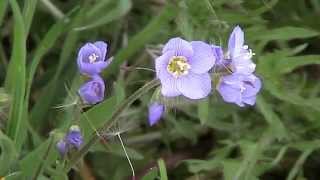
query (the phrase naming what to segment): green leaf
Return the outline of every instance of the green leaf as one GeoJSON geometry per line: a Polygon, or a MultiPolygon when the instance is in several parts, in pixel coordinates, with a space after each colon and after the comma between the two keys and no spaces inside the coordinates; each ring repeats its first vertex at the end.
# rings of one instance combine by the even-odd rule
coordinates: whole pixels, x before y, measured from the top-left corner
{"type": "Polygon", "coordinates": [[[104,71],[103,73],[104,77],[108,76],[110,74],[114,73],[118,71],[119,67],[123,62],[127,60],[130,61],[130,57],[131,57],[139,50],[145,46],[145,44],[152,40],[153,37],[159,33],[159,29],[162,27],[175,17],[176,13],[176,11],[174,7],[169,3],[167,5],[157,17],[153,18],[147,26],[137,34],[130,39],[127,47],[119,51],[115,57],[115,58],[108,68],[108,71],[104,71]]]}
{"type": "Polygon", "coordinates": [[[293,167],[290,171],[287,177],[287,180],[294,180],[298,174],[303,168],[303,166],[308,157],[310,156],[314,149],[308,149],[304,151],[300,156],[293,167]]]}
{"type": "MultiPolygon", "coordinates": [[[[106,147],[102,147],[102,145],[97,146],[93,151],[99,151],[111,153],[115,155],[121,156],[122,157],[126,157],[124,153],[121,145],[120,144],[116,144],[112,143],[113,144],[106,142],[109,143],[104,146],[106,147]]],[[[140,153],[134,149],[126,146],[125,148],[127,152],[130,159],[141,160],[145,157],[140,153]]]]}
{"type": "Polygon", "coordinates": [[[236,173],[237,171],[240,167],[241,163],[237,160],[226,160],[222,162],[223,166],[223,176],[225,180],[233,180],[235,175],[235,171],[236,173]]]}
{"type": "Polygon", "coordinates": [[[26,61],[26,38],[23,19],[18,3],[14,0],[9,0],[10,4],[12,8],[14,19],[14,37],[12,54],[10,62],[8,67],[7,74],[5,82],[5,86],[7,91],[12,97],[12,101],[7,128],[8,135],[13,139],[19,152],[24,140],[26,133],[26,117],[23,116],[27,114],[26,113],[24,107],[24,102],[26,79],[25,81],[26,61]]]}
{"type": "MultiPolygon", "coordinates": [[[[40,130],[43,126],[44,122],[45,124],[44,118],[49,110],[53,100],[55,100],[55,96],[59,86],[60,88],[62,83],[63,84],[59,79],[70,57],[74,51],[77,42],[80,34],[78,31],[70,31],[67,35],[64,45],[63,45],[61,54],[60,54],[58,66],[56,71],[53,77],[48,83],[46,87],[45,86],[41,96],[37,101],[33,108],[32,109],[30,116],[30,120],[32,125],[37,124],[37,129],[35,130],[40,130]]],[[[84,8],[80,10],[74,18],[71,24],[71,29],[76,26],[82,23],[82,17],[83,19],[85,9],[84,8]]]]}
{"type": "Polygon", "coordinates": [[[276,67],[276,72],[280,73],[278,74],[283,74],[292,72],[295,69],[299,67],[306,66],[304,65],[320,64],[320,55],[307,55],[303,56],[299,56],[289,57],[285,57],[278,61],[277,60],[276,67]]]}
{"type": "Polygon", "coordinates": [[[320,112],[320,98],[305,98],[301,96],[293,91],[289,91],[283,85],[281,73],[291,72],[294,68],[311,63],[312,64],[318,63],[318,56],[311,55],[306,57],[306,63],[302,62],[303,59],[292,57],[286,57],[291,54],[291,51],[285,50],[284,51],[280,51],[272,53],[266,54],[265,56],[261,56],[257,68],[258,74],[261,74],[263,77],[264,88],[268,91],[274,96],[281,100],[288,102],[295,105],[302,106],[306,106],[320,112]],[[281,61],[283,58],[285,62],[281,63],[281,61]]]}
{"type": "Polygon", "coordinates": [[[0,157],[0,177],[7,175],[10,171],[11,166],[15,163],[17,162],[18,154],[15,148],[15,146],[11,139],[4,134],[0,131],[0,146],[1,150],[0,157]]]}
{"type": "Polygon", "coordinates": [[[50,166],[51,164],[55,162],[58,156],[58,155],[57,151],[53,148],[56,141],[56,139],[55,138],[50,136],[50,138],[45,141],[41,144],[34,150],[22,159],[19,163],[20,164],[23,175],[23,177],[25,177],[29,179],[35,178],[40,175],[43,170],[44,169],[50,166]]]}
{"type": "Polygon", "coordinates": [[[6,180],[19,180],[23,179],[22,173],[20,172],[13,172],[3,178],[6,180]]]}
{"type": "Polygon", "coordinates": [[[117,101],[117,105],[118,104],[124,100],[126,96],[125,93],[124,85],[122,81],[120,80],[119,79],[117,83],[115,83],[115,87],[114,87],[115,89],[117,101]]]}
{"type": "Polygon", "coordinates": [[[181,136],[186,138],[192,141],[192,143],[195,143],[197,140],[197,133],[194,127],[195,125],[195,123],[190,122],[192,121],[182,120],[183,119],[176,120],[174,117],[170,116],[169,119],[174,125],[174,129],[176,130],[177,134],[181,135],[181,136]]]}
{"type": "Polygon", "coordinates": [[[160,174],[160,179],[163,180],[168,180],[166,167],[165,163],[163,159],[159,159],[158,161],[158,165],[160,174]]]}
{"type": "Polygon", "coordinates": [[[158,175],[158,170],[155,168],[151,169],[142,179],[143,180],[153,180],[157,179],[158,175]]]}
{"type": "Polygon", "coordinates": [[[30,27],[32,23],[32,21],[36,8],[38,0],[26,0],[28,1],[24,1],[24,5],[23,12],[25,27],[26,34],[28,34],[30,27]]]}
{"type": "MultiPolygon", "coordinates": [[[[119,0],[113,2],[117,2],[116,6],[107,8],[107,7],[101,9],[99,8],[101,11],[98,13],[96,13],[97,9],[98,8],[92,9],[96,11],[91,12],[92,15],[91,20],[88,21],[93,23],[80,27],[75,28],[75,30],[80,30],[78,31],[86,30],[99,27],[100,26],[105,25],[115,20],[120,18],[126,14],[128,13],[131,8],[132,5],[131,0],[119,0]],[[106,9],[110,9],[110,10],[106,12],[106,9]],[[99,17],[98,19],[96,18],[99,17]]],[[[109,4],[108,1],[104,2],[103,1],[99,4],[109,4]]]]}
{"type": "Polygon", "coordinates": [[[115,110],[117,102],[117,96],[112,96],[110,98],[95,106],[86,112],[82,113],[80,120],[80,126],[83,133],[85,139],[87,139],[95,132],[98,127],[101,127],[103,123],[111,117],[113,111],[115,110]]]}
{"type": "Polygon", "coordinates": [[[278,138],[279,139],[288,138],[287,130],[276,113],[272,110],[272,106],[268,103],[265,100],[261,94],[257,99],[257,107],[262,114],[269,125],[271,129],[274,133],[274,136],[278,138]]]}
{"type": "Polygon", "coordinates": [[[260,33],[260,36],[256,36],[255,39],[260,40],[269,40],[267,41],[276,40],[283,40],[300,39],[313,37],[319,35],[319,32],[314,30],[305,28],[297,27],[293,27],[287,26],[289,27],[283,27],[275,29],[268,30],[267,33],[260,33]]]}
{"type": "Polygon", "coordinates": [[[198,115],[200,119],[200,121],[202,125],[206,124],[207,120],[208,122],[209,114],[209,101],[210,100],[206,99],[201,101],[198,103],[198,115]]]}
{"type": "Polygon", "coordinates": [[[2,22],[5,15],[8,4],[8,0],[4,0],[0,1],[0,27],[2,24],[2,22]]]}
{"type": "MultiPolygon", "coordinates": [[[[51,27],[37,47],[34,55],[31,62],[28,67],[27,70],[27,82],[25,104],[25,108],[29,110],[29,101],[33,79],[37,68],[44,56],[53,46],[57,40],[66,28],[65,29],[66,23],[65,25],[64,20],[60,20],[55,24],[51,26],[51,27]]],[[[29,123],[29,131],[30,131],[32,135],[33,141],[37,144],[41,141],[39,136],[33,127],[29,123]]],[[[38,127],[38,124],[37,126],[34,127],[38,127]]]]}

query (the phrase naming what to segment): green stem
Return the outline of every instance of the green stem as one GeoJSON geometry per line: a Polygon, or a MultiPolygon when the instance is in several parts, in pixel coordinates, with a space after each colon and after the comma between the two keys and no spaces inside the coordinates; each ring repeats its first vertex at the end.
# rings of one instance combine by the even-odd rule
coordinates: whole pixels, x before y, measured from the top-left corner
{"type": "Polygon", "coordinates": [[[114,123],[118,120],[122,112],[127,108],[136,100],[153,88],[159,85],[159,80],[155,79],[146,84],[135,92],[121,103],[118,107],[113,113],[110,119],[106,120],[104,124],[99,128],[97,129],[97,133],[93,133],[89,141],[75,154],[71,157],[70,161],[66,166],[64,170],[67,172],[80,160],[82,156],[86,154],[92,145],[93,146],[99,139],[99,134],[101,134],[106,131],[111,127],[112,127],[114,123]]]}

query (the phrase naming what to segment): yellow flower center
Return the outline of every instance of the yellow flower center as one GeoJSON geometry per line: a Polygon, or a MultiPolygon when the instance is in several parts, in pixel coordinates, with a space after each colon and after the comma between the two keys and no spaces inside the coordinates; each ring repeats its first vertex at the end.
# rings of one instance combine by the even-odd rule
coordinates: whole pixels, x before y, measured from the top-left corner
{"type": "Polygon", "coordinates": [[[171,73],[173,76],[178,77],[182,75],[184,75],[188,74],[188,70],[190,69],[190,65],[188,64],[187,59],[183,56],[173,56],[169,61],[169,63],[167,67],[167,71],[171,73]]]}
{"type": "Polygon", "coordinates": [[[97,59],[99,56],[98,56],[94,53],[92,54],[88,57],[89,59],[89,63],[94,63],[97,59]]]}

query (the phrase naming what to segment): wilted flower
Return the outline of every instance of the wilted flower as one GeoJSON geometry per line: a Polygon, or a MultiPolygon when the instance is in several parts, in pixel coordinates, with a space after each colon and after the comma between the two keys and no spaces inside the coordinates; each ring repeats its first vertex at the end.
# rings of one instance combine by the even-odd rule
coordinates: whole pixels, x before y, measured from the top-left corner
{"type": "Polygon", "coordinates": [[[59,140],[56,145],[56,147],[61,156],[64,156],[73,149],[80,149],[81,146],[83,142],[83,139],[79,126],[74,125],[70,127],[69,131],[65,136],[64,138],[59,140]]]}
{"type": "Polygon", "coordinates": [[[259,78],[252,74],[250,75],[234,74],[233,74],[221,77],[219,85],[218,84],[217,89],[220,94],[225,102],[234,103],[242,107],[246,104],[250,105],[254,105],[256,100],[256,96],[259,91],[260,91],[261,87],[261,82],[259,78]]]}
{"type": "Polygon", "coordinates": [[[110,61],[105,61],[107,50],[107,45],[105,42],[101,41],[96,41],[98,42],[91,43],[87,43],[83,46],[80,49],[78,54],[77,61],[78,67],[80,72],[83,74],[91,76],[96,75],[109,65],[110,61]]]}
{"type": "Polygon", "coordinates": [[[105,85],[103,80],[102,79],[102,78],[97,75],[96,75],[92,77],[92,79],[81,86],[78,92],[84,102],[88,104],[95,104],[102,101],[104,98],[105,85]]]}
{"type": "Polygon", "coordinates": [[[181,95],[181,94],[191,99],[200,99],[206,97],[210,93],[211,89],[211,80],[210,76],[208,72],[214,65],[215,61],[215,57],[212,51],[211,46],[205,43],[200,41],[196,41],[188,42],[180,38],[171,38],[163,48],[162,55],[156,59],[156,65],[155,65],[157,77],[161,80],[161,92],[163,96],[169,97],[173,97],[181,95]]]}
{"type": "Polygon", "coordinates": [[[254,72],[255,70],[256,65],[253,63],[251,59],[254,54],[250,48],[246,45],[244,45],[244,33],[240,27],[236,26],[231,34],[229,38],[228,45],[227,59],[231,59],[231,68],[234,73],[246,74],[250,74],[254,72]]]}
{"type": "Polygon", "coordinates": [[[165,107],[164,105],[157,102],[155,102],[150,105],[149,106],[149,110],[148,119],[150,126],[152,126],[158,122],[162,116],[163,112],[164,114],[165,107]]]}

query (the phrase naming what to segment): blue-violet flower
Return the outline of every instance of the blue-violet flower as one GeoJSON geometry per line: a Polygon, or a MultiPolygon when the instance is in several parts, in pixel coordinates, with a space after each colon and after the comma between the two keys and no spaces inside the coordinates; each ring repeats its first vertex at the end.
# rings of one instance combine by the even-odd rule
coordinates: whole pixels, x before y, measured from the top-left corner
{"type": "Polygon", "coordinates": [[[261,82],[259,78],[252,74],[248,75],[237,74],[233,73],[233,74],[221,77],[220,82],[217,87],[217,89],[220,94],[225,102],[234,103],[241,107],[245,106],[245,104],[250,105],[254,105],[256,100],[256,96],[259,91],[260,91],[261,87],[261,82]]]}
{"type": "Polygon", "coordinates": [[[79,150],[83,142],[83,138],[79,127],[80,126],[75,125],[71,126],[67,134],[65,135],[63,139],[61,139],[57,142],[56,147],[58,151],[62,157],[64,156],[73,149],[75,149],[79,150]]]}
{"type": "Polygon", "coordinates": [[[177,37],[169,40],[164,47],[162,51],[162,55],[157,58],[155,63],[156,75],[160,79],[161,83],[161,92],[163,96],[168,97],[173,97],[183,95],[188,98],[193,99],[200,99],[206,97],[210,93],[211,89],[211,79],[208,71],[214,66],[215,62],[215,57],[212,51],[211,46],[201,41],[195,41],[189,42],[177,37]]]}
{"type": "Polygon", "coordinates": [[[83,101],[88,104],[95,104],[102,101],[104,98],[105,85],[103,80],[102,79],[102,78],[97,75],[96,75],[92,77],[92,79],[81,86],[78,92],[83,101]]]}
{"type": "Polygon", "coordinates": [[[151,127],[152,126],[158,122],[161,118],[164,112],[165,108],[165,106],[164,105],[157,102],[155,102],[149,105],[149,107],[148,112],[149,110],[148,114],[149,112],[148,116],[148,120],[151,127]]]}
{"type": "Polygon", "coordinates": [[[250,48],[246,45],[244,45],[244,33],[240,27],[236,26],[233,30],[229,38],[228,45],[228,51],[226,55],[226,59],[231,59],[231,68],[232,72],[236,73],[245,74],[250,74],[254,72],[255,70],[256,65],[253,63],[251,59],[254,54],[250,48]]]}
{"type": "Polygon", "coordinates": [[[65,142],[66,140],[67,144],[77,149],[80,149],[81,144],[82,146],[83,140],[83,139],[79,126],[74,125],[72,126],[71,126],[69,131],[66,135],[65,138],[65,142]]]}
{"type": "Polygon", "coordinates": [[[78,53],[77,62],[80,73],[91,76],[98,74],[105,68],[109,65],[110,61],[105,61],[106,56],[107,52],[107,45],[105,42],[101,41],[96,41],[98,42],[91,43],[87,43],[83,46],[80,49],[78,53]]]}
{"type": "Polygon", "coordinates": [[[64,139],[61,139],[57,142],[56,147],[59,153],[62,157],[65,156],[66,152],[67,154],[67,144],[64,139]]]}

